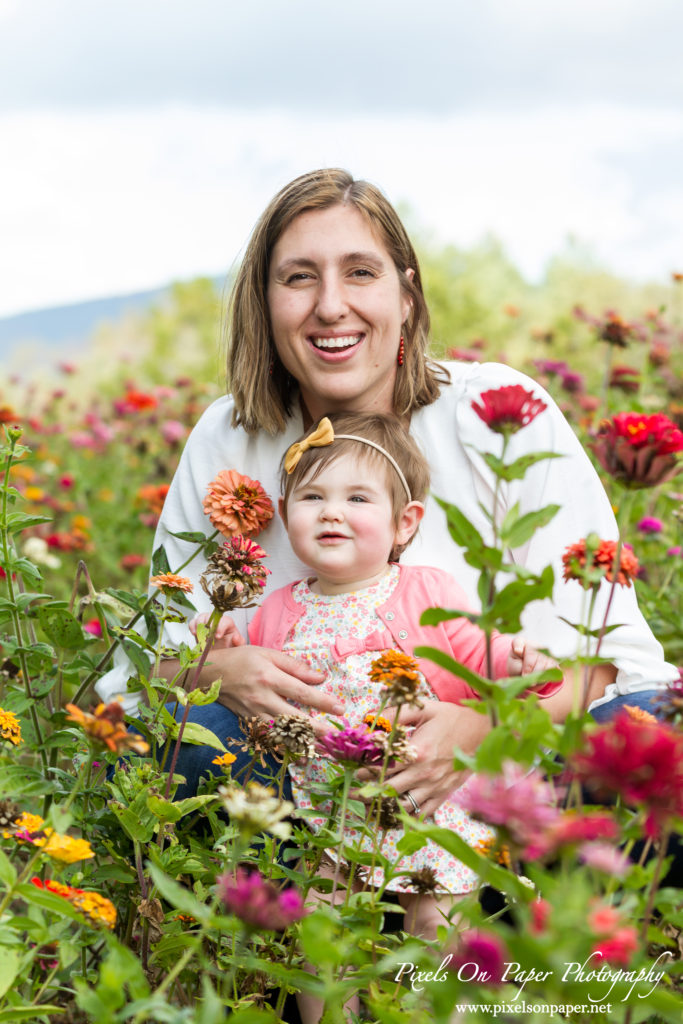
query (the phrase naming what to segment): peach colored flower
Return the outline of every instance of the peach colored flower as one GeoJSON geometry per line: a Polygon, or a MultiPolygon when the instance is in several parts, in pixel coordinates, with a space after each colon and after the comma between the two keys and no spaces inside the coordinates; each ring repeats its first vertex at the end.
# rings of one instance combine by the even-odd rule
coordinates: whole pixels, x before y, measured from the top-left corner
{"type": "Polygon", "coordinates": [[[66,709],[69,713],[66,720],[76,722],[92,740],[105,746],[113,752],[120,754],[129,749],[144,756],[149,750],[149,744],[137,734],[128,731],[123,721],[124,711],[119,701],[113,701],[108,704],[100,703],[92,714],[83,711],[74,704],[67,704],[66,709]]]}
{"type": "Polygon", "coordinates": [[[189,578],[183,577],[173,573],[163,573],[150,578],[150,584],[159,588],[162,592],[172,594],[172,590],[179,590],[188,593],[193,592],[193,585],[189,578]]]}
{"type": "Polygon", "coordinates": [[[259,482],[255,481],[233,469],[221,471],[209,484],[207,494],[203,502],[204,511],[215,528],[228,539],[239,534],[254,536],[261,532],[272,518],[274,513],[272,502],[259,482]]]}

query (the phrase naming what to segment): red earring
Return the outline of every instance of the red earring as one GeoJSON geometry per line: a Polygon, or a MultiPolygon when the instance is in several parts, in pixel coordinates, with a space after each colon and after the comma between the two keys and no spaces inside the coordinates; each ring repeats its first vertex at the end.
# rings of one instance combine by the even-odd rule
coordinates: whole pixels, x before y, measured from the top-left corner
{"type": "Polygon", "coordinates": [[[400,340],[397,359],[398,367],[403,366],[404,362],[404,339],[402,334],[400,340]]]}
{"type": "Polygon", "coordinates": [[[268,373],[272,378],[274,366],[274,361],[275,360],[271,359],[269,364],[269,368],[268,373]]]}

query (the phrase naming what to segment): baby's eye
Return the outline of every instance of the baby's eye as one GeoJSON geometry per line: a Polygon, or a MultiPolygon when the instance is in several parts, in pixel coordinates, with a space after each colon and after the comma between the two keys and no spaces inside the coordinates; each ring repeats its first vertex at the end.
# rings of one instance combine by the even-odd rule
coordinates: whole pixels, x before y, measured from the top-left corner
{"type": "Polygon", "coordinates": [[[364,503],[368,500],[365,496],[361,495],[352,495],[349,500],[353,502],[364,503]]]}
{"type": "Polygon", "coordinates": [[[320,495],[311,491],[310,493],[305,493],[301,496],[301,500],[305,501],[318,500],[320,499],[320,495]]]}

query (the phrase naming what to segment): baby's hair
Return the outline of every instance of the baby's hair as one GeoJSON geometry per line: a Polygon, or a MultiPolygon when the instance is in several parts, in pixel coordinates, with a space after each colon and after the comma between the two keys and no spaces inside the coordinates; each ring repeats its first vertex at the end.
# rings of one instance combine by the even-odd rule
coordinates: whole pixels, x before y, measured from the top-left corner
{"type": "MultiPolygon", "coordinates": [[[[413,500],[424,502],[429,489],[430,473],[428,461],[400,419],[389,414],[335,413],[328,416],[334,429],[335,439],[330,445],[312,447],[303,452],[297,464],[290,474],[281,468],[281,491],[284,500],[285,514],[287,502],[292,491],[304,481],[311,482],[329,465],[341,456],[350,454],[381,472],[386,480],[391,500],[394,523],[398,526],[402,512],[408,502],[404,484],[389,459],[377,449],[353,439],[337,437],[338,434],[353,434],[373,442],[387,451],[401,469],[413,500]]],[[[315,426],[298,437],[299,442],[312,433],[315,426]]],[[[394,551],[391,559],[396,560],[400,552],[394,551]]]]}

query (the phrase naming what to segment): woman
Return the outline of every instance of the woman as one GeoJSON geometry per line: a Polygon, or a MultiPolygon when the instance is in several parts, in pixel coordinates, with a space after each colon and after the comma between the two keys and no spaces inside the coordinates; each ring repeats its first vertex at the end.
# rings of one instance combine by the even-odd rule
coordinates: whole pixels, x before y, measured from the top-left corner
{"type": "MultiPolygon", "coordinates": [[[[616,525],[602,486],[581,446],[552,400],[535,382],[505,366],[493,364],[434,365],[426,356],[429,322],[416,255],[397,214],[379,190],[339,169],[323,169],[299,177],[275,196],[255,228],[235,284],[229,326],[229,376],[232,392],[208,408],[190,437],[164,506],[154,547],[163,544],[172,569],[186,562],[191,546],[171,535],[183,531],[213,531],[201,507],[208,483],[223,469],[236,469],[260,481],[271,497],[277,494],[278,463],[282,452],[314,421],[334,411],[392,412],[405,419],[431,463],[433,494],[459,506],[485,538],[491,530],[481,506],[492,507],[493,478],[478,450],[491,445],[493,436],[471,407],[487,389],[518,383],[542,397],[549,408],[510,440],[509,458],[534,450],[553,450],[564,456],[537,463],[523,479],[505,486],[500,497],[502,511],[518,502],[523,513],[554,502],[561,507],[554,520],[511,556],[534,572],[553,563],[556,581],[553,600],[530,604],[523,615],[524,636],[562,660],[577,653],[577,632],[559,619],[581,622],[582,588],[562,582],[561,555],[565,547],[594,531],[604,538],[616,536],[616,525]]],[[[222,737],[240,734],[236,715],[291,713],[290,699],[326,712],[339,712],[332,698],[318,693],[319,673],[279,652],[252,647],[213,651],[204,679],[223,679],[219,704],[193,709],[192,717],[222,737]]],[[[412,738],[419,757],[391,780],[400,794],[409,791],[422,813],[430,814],[460,781],[452,766],[454,745],[472,753],[488,727],[483,717],[470,709],[430,701],[432,707],[402,711],[401,720],[416,727],[412,738]]],[[[631,704],[650,700],[652,689],[676,677],[639,612],[633,591],[618,587],[609,620],[622,625],[605,636],[601,653],[612,662],[594,673],[589,699],[614,704],[626,693],[631,704]]],[[[476,575],[449,536],[443,510],[430,498],[419,537],[403,558],[407,564],[433,565],[450,571],[476,606],[476,575]]],[[[282,523],[275,518],[258,539],[270,556],[267,593],[302,577],[305,571],[290,550],[282,523]]],[[[193,747],[177,767],[192,789],[201,771],[212,771],[213,749],[193,747]]],[[[563,720],[571,704],[571,694],[562,691],[544,702],[555,719],[563,720]]],[[[107,675],[98,688],[103,698],[121,692],[125,667],[107,675]]],[[[192,641],[185,623],[168,627],[171,645],[192,641]]],[[[196,582],[205,565],[198,556],[182,572],[196,582]]],[[[193,596],[199,612],[209,610],[208,600],[197,585],[193,596]]],[[[239,629],[245,634],[249,611],[234,615],[239,629]]],[[[597,603],[595,622],[601,622],[607,593],[597,603]]]]}

